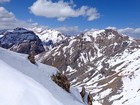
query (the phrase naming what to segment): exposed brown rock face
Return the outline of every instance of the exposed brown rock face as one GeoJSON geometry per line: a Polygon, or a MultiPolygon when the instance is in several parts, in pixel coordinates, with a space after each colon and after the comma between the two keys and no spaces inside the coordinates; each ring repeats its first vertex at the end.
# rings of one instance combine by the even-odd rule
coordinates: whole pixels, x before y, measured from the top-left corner
{"type": "Polygon", "coordinates": [[[81,90],[80,94],[84,102],[84,97],[86,93],[84,86],[83,88],[82,86],[82,92],[81,90]]]}
{"type": "MultiPolygon", "coordinates": [[[[133,74],[130,69],[130,72],[126,74],[127,68],[132,62],[130,58],[130,61],[128,57],[133,54],[140,49],[140,41],[138,40],[132,39],[127,36],[122,35],[116,31],[109,29],[97,32],[87,32],[80,35],[72,38],[68,38],[65,42],[47,52],[44,52],[36,56],[36,59],[45,64],[51,65],[56,67],[66,75],[71,82],[72,86],[80,86],[80,87],[84,86],[93,96],[93,102],[96,101],[103,105],[110,105],[114,102],[118,100],[120,100],[124,98],[121,94],[123,90],[123,86],[124,82],[123,79],[125,74],[126,78],[133,74]],[[117,95],[119,96],[116,99],[110,98],[117,95]],[[107,93],[103,96],[102,95],[103,93],[107,93]]],[[[140,68],[139,66],[136,68],[140,68]]],[[[135,58],[138,59],[140,58],[135,58]]]]}
{"type": "Polygon", "coordinates": [[[34,55],[28,55],[28,59],[31,63],[35,64],[36,62],[35,63],[35,59],[34,55]]]}
{"type": "Polygon", "coordinates": [[[0,46],[4,48],[9,49],[16,52],[28,54],[38,54],[44,51],[45,51],[43,47],[42,43],[38,36],[37,36],[31,31],[26,30],[26,29],[21,28],[17,28],[12,31],[14,32],[9,32],[7,31],[5,32],[3,37],[0,38],[0,46]]]}
{"type": "Polygon", "coordinates": [[[88,103],[88,105],[92,105],[93,98],[90,93],[89,95],[88,93],[88,99],[87,97],[88,103]]]}
{"type": "Polygon", "coordinates": [[[68,92],[70,92],[70,83],[68,79],[65,75],[61,73],[57,73],[57,74],[52,76],[52,80],[58,85],[68,92]]]}
{"type": "Polygon", "coordinates": [[[84,102],[89,105],[92,105],[93,98],[92,98],[91,94],[87,93],[84,87],[82,87],[82,91],[80,92],[81,98],[82,96],[83,102],[84,102]]]}

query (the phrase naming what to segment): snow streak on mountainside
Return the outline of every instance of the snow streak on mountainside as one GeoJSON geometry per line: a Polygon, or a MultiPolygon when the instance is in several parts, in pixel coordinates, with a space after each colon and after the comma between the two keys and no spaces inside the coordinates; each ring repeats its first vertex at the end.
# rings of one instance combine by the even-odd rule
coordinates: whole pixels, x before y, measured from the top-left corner
{"type": "Polygon", "coordinates": [[[32,30],[34,33],[35,31],[35,34],[39,36],[39,37],[43,43],[44,47],[47,51],[53,47],[58,45],[62,43],[63,43],[63,42],[67,37],[58,31],[51,29],[45,29],[37,27],[33,27],[35,28],[29,29],[32,30]]]}
{"type": "Polygon", "coordinates": [[[56,73],[57,69],[53,67],[48,66],[40,63],[38,63],[35,65],[31,63],[27,60],[27,55],[19,54],[5,50],[5,49],[0,48],[0,104],[3,105],[50,105],[84,105],[81,98],[75,95],[79,93],[75,91],[76,94],[73,93],[73,91],[71,91],[71,94],[65,91],[57,85],[51,80],[51,75],[56,73]]]}
{"type": "Polygon", "coordinates": [[[44,52],[36,56],[37,60],[38,60],[43,63],[51,65],[56,67],[67,75],[73,86],[78,86],[80,87],[85,86],[87,91],[89,91],[93,96],[94,101],[93,102],[94,105],[138,105],[140,98],[140,84],[138,81],[140,78],[140,40],[137,40],[121,34],[111,29],[106,29],[104,30],[94,31],[90,31],[71,38],[65,40],[65,43],[61,44],[47,52],[44,52]]]}

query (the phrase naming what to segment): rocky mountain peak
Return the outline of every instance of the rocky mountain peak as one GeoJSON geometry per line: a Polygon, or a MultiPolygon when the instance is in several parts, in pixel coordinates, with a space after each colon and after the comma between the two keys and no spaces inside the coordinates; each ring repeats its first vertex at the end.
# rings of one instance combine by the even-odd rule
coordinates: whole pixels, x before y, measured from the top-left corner
{"type": "Polygon", "coordinates": [[[29,31],[23,28],[18,28],[11,30],[7,30],[4,34],[0,39],[0,46],[7,49],[11,49],[10,50],[22,53],[26,53],[27,54],[32,53],[37,54],[43,52],[44,50],[43,46],[41,41],[37,35],[35,35],[35,33],[31,31],[29,31]]]}
{"type": "Polygon", "coordinates": [[[27,29],[19,27],[16,28],[12,30],[16,31],[14,32],[19,31],[20,32],[27,31],[27,29]]]}
{"type": "MultiPolygon", "coordinates": [[[[127,87],[124,86],[125,83],[124,78],[124,74],[126,79],[127,77],[128,81],[129,79],[132,75],[136,78],[137,78],[136,74],[133,72],[140,69],[140,66],[138,66],[138,61],[135,68],[133,60],[135,59],[139,60],[138,53],[140,50],[140,46],[139,41],[129,37],[121,34],[114,30],[110,29],[104,29],[106,30],[90,31],[81,34],[77,36],[74,36],[64,41],[66,42],[55,47],[47,52],[44,52],[36,56],[37,60],[38,60],[43,63],[53,66],[57,67],[59,70],[65,73],[71,82],[72,86],[78,86],[80,87],[85,86],[86,90],[88,90],[93,96],[94,101],[97,102],[102,105],[111,105],[119,100],[123,103],[123,100],[129,100],[129,98],[123,92],[127,87]],[[132,65],[133,70],[128,72],[130,68],[129,64],[130,65],[132,65]],[[118,98],[110,98],[116,96],[118,98]]],[[[132,99],[133,95],[131,95],[132,99]]]]}
{"type": "Polygon", "coordinates": [[[89,31],[87,32],[82,34],[81,36],[83,37],[85,41],[97,41],[98,42],[99,41],[100,42],[104,40],[113,41],[111,40],[116,40],[117,41],[122,39],[125,40],[129,40],[129,37],[121,34],[116,31],[112,29],[107,29],[103,30],[89,31]]]}

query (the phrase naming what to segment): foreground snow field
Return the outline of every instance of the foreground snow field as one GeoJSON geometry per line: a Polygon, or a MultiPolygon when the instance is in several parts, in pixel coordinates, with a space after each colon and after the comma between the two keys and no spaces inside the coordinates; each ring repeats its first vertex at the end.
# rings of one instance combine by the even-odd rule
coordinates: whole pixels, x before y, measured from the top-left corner
{"type": "Polygon", "coordinates": [[[84,104],[79,96],[78,98],[78,93],[74,90],[73,94],[68,93],[58,86],[51,80],[50,76],[55,73],[56,73],[57,69],[49,66],[44,65],[40,63],[37,63],[37,65],[34,65],[27,60],[27,55],[20,54],[8,51],[4,49],[0,48],[0,105],[84,105],[84,104]]]}

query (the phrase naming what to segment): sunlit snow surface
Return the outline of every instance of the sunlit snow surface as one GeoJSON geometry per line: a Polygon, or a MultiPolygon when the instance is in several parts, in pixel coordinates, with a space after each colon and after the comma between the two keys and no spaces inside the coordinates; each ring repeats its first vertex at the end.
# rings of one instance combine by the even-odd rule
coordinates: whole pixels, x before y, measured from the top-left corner
{"type": "Polygon", "coordinates": [[[58,70],[52,67],[48,66],[38,63],[35,65],[31,64],[27,59],[27,55],[19,54],[5,50],[1,48],[0,49],[0,105],[83,105],[83,103],[81,99],[78,95],[78,91],[77,93],[76,90],[72,89],[71,95],[70,93],[68,93],[61,88],[59,87],[53,82],[52,81],[50,77],[53,74],[58,70]]]}

